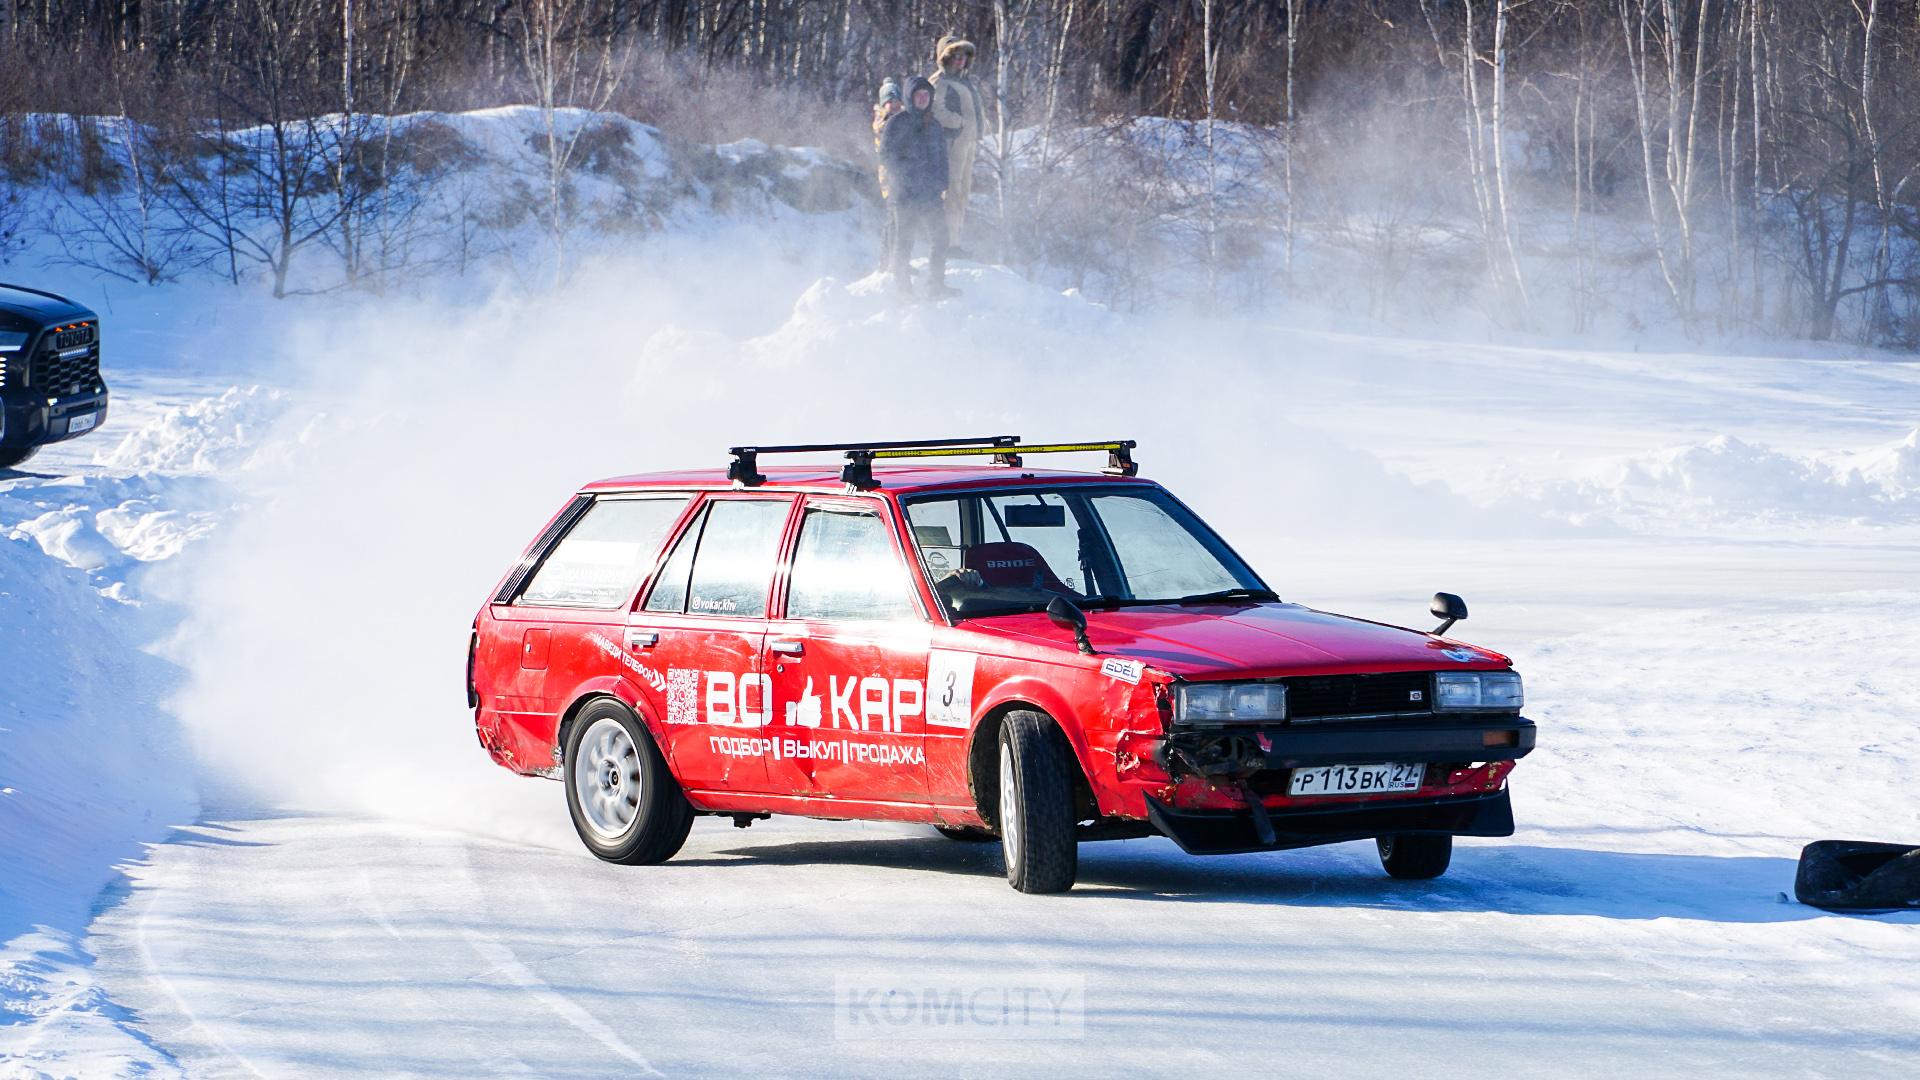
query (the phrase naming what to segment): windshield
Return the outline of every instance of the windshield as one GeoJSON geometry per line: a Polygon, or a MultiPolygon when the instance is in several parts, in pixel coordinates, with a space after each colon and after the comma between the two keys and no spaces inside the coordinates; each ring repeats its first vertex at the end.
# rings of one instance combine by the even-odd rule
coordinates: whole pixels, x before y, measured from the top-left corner
{"type": "Polygon", "coordinates": [[[1052,488],[1004,489],[910,499],[905,504],[909,524],[935,591],[950,613],[961,618],[1042,609],[1053,596],[1063,596],[1083,607],[1192,602],[1214,599],[1273,599],[1259,580],[1206,526],[1159,488],[1143,486],[1107,487],[1077,485],[1052,488]]]}

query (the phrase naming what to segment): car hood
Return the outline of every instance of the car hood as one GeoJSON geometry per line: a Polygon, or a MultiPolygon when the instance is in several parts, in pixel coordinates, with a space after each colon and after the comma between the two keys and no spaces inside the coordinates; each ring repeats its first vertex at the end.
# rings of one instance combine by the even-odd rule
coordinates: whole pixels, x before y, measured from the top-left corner
{"type": "Polygon", "coordinates": [[[0,313],[24,318],[30,321],[40,323],[54,320],[91,318],[92,312],[62,297],[9,285],[0,285],[0,313]]]}
{"type": "MultiPolygon", "coordinates": [[[[1421,632],[1327,613],[1287,603],[1170,605],[1087,611],[1088,637],[1098,653],[1137,660],[1185,678],[1250,677],[1448,669],[1493,669],[1511,666],[1506,656],[1421,632]]],[[[1072,634],[1053,625],[1044,614],[1020,614],[968,620],[964,626],[993,635],[1047,642],[1068,650],[1075,648],[1072,634]]]]}

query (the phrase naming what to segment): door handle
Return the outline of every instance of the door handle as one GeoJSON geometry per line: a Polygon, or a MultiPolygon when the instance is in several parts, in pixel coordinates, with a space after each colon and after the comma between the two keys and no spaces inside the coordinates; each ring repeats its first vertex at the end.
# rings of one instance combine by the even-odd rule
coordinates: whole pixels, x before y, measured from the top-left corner
{"type": "Polygon", "coordinates": [[[628,647],[634,649],[647,648],[656,644],[659,636],[656,632],[631,629],[627,629],[625,633],[625,640],[628,647]]]}
{"type": "Polygon", "coordinates": [[[801,656],[804,652],[804,642],[797,640],[776,640],[770,643],[770,650],[774,653],[789,656],[801,656]]]}

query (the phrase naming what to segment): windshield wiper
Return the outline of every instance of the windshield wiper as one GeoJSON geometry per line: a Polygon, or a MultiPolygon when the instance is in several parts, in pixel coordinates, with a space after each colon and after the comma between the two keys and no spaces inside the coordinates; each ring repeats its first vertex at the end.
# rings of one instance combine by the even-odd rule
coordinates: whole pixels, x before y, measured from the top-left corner
{"type": "Polygon", "coordinates": [[[1258,602],[1269,602],[1278,600],[1277,595],[1266,589],[1238,587],[1211,592],[1189,595],[1168,602],[1178,604],[1194,604],[1218,601],[1243,599],[1258,602]]]}

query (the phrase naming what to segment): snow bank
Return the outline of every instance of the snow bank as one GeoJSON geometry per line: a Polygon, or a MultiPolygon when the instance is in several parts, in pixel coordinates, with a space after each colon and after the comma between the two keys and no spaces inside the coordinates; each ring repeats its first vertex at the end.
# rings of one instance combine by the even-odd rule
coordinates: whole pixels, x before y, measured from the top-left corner
{"type": "Polygon", "coordinates": [[[1860,475],[1882,487],[1891,496],[1920,496],[1920,428],[1915,428],[1897,443],[1865,452],[1854,464],[1860,475]]]}
{"type": "Polygon", "coordinates": [[[1705,531],[1740,523],[1773,526],[1824,527],[1837,519],[1860,527],[1920,525],[1920,430],[1898,442],[1858,451],[1809,456],[1789,454],[1727,434],[1627,457],[1588,461],[1574,478],[1539,481],[1510,478],[1501,501],[1574,522],[1610,521],[1643,531],[1705,531]]]}
{"type": "Polygon", "coordinates": [[[96,453],[94,463],[111,469],[138,472],[181,472],[210,473],[221,469],[246,468],[264,427],[285,408],[284,394],[252,385],[244,389],[232,386],[218,396],[167,410],[125,436],[112,450],[96,453]]]}
{"type": "Polygon", "coordinates": [[[232,493],[208,473],[241,465],[250,450],[245,416],[266,410],[275,395],[237,389],[159,412],[103,456],[118,472],[28,473],[0,482],[0,703],[0,930],[0,1020],[91,1009],[111,1016],[110,1006],[70,972],[85,960],[76,949],[96,894],[115,877],[115,868],[199,813],[191,753],[177,722],[161,705],[180,683],[181,669],[150,650],[176,628],[178,612],[149,589],[145,566],[174,559],[213,531],[232,493]]]}
{"type": "MultiPolygon", "coordinates": [[[[55,561],[19,533],[9,540],[0,529],[0,655],[5,657],[5,677],[0,679],[0,873],[0,944],[36,928],[56,943],[77,934],[87,922],[92,898],[111,876],[115,864],[139,856],[141,841],[158,839],[173,825],[191,821],[198,812],[188,764],[176,724],[158,705],[173,684],[178,670],[140,648],[166,627],[154,614],[106,596],[98,578],[55,561]]],[[[33,1012],[39,991],[29,981],[0,978],[0,1014],[33,1012]]],[[[0,976],[23,957],[0,950],[0,976]]]]}

